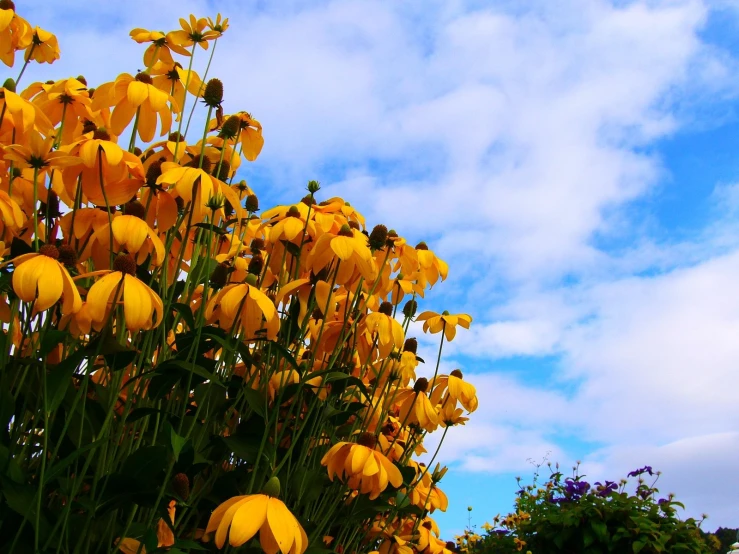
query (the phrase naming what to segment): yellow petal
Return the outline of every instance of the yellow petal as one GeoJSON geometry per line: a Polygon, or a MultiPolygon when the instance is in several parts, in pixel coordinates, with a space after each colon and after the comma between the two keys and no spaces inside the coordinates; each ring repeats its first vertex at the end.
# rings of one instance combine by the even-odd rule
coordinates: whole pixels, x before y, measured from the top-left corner
{"type": "Polygon", "coordinates": [[[354,251],[354,244],[352,238],[343,236],[337,236],[331,240],[330,247],[343,262],[350,259],[354,251]]]}
{"type": "Polygon", "coordinates": [[[124,277],[124,314],[127,327],[134,331],[151,326],[151,317],[153,312],[151,295],[147,286],[135,277],[127,274],[124,277]]]}
{"type": "Polygon", "coordinates": [[[236,497],[241,499],[228,507],[221,519],[218,526],[215,537],[215,541],[216,545],[219,549],[223,547],[227,535],[235,514],[242,506],[251,500],[254,496],[245,496],[241,497],[236,497]]]}
{"type": "Polygon", "coordinates": [[[279,499],[273,498],[269,498],[267,509],[267,522],[277,544],[282,554],[288,554],[294,541],[294,530],[293,523],[294,517],[283,503],[279,499]]]}
{"type": "Polygon", "coordinates": [[[127,99],[134,107],[138,107],[146,100],[149,95],[149,88],[146,83],[134,80],[129,83],[127,91],[127,99]]]}
{"type": "Polygon", "coordinates": [[[90,288],[87,294],[87,303],[89,306],[89,312],[93,321],[100,322],[104,320],[106,312],[111,295],[123,277],[121,272],[116,271],[104,276],[93,284],[90,288]]]}
{"type": "Polygon", "coordinates": [[[240,546],[252,538],[263,525],[267,516],[269,496],[261,494],[251,496],[241,504],[237,506],[231,524],[231,529],[229,535],[229,544],[236,547],[240,546]]]}

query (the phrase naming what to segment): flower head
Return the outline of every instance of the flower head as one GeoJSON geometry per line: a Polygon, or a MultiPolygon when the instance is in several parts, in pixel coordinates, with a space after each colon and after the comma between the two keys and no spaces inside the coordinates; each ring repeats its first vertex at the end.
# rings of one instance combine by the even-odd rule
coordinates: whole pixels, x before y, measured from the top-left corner
{"type": "Polygon", "coordinates": [[[15,268],[12,279],[13,288],[20,299],[26,302],[33,302],[35,311],[43,311],[54,305],[63,296],[62,315],[78,312],[82,305],[82,301],[77,288],[67,270],[62,264],[58,262],[59,252],[54,245],[46,245],[41,247],[38,253],[30,253],[16,257],[13,261],[15,268]]]}
{"type": "Polygon", "coordinates": [[[261,547],[266,554],[303,554],[308,547],[308,537],[299,522],[280,499],[265,494],[254,494],[234,497],[219,505],[212,513],[206,528],[206,534],[215,532],[215,543],[218,548],[223,548],[227,537],[231,546],[238,547],[244,544],[258,533],[261,547]]]}
{"type": "Polygon", "coordinates": [[[417,317],[417,321],[423,321],[423,328],[424,332],[429,332],[433,334],[443,331],[447,340],[450,341],[456,336],[456,326],[458,325],[468,330],[473,317],[466,314],[457,314],[453,315],[446,311],[441,314],[429,311],[425,311],[417,317]]]}

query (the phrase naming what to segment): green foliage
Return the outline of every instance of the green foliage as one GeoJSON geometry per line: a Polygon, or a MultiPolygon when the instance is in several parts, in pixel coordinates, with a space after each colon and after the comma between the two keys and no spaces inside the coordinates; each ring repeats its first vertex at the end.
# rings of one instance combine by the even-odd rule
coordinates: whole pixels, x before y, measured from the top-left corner
{"type": "Polygon", "coordinates": [[[480,538],[469,531],[459,539],[460,550],[478,554],[501,554],[521,551],[536,554],[647,554],[668,553],[707,554],[716,552],[717,541],[706,539],[700,529],[700,522],[692,518],[681,520],[677,515],[677,507],[685,508],[670,495],[661,499],[655,484],[659,476],[648,466],[629,473],[629,477],[637,479],[635,484],[624,478],[620,482],[588,483],[575,466],[572,476],[567,477],[550,465],[551,475],[545,483],[538,482],[538,473],[531,485],[523,486],[519,491],[514,512],[503,518],[495,517],[493,526],[485,524],[486,535],[480,538]],[[644,477],[653,477],[651,484],[647,483],[644,477]]]}

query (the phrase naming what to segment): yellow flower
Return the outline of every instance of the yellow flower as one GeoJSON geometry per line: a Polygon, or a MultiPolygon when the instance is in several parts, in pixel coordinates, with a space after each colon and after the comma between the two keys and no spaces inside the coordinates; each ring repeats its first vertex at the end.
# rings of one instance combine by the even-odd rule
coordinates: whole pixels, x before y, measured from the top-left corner
{"type": "Polygon", "coordinates": [[[11,238],[9,233],[17,233],[23,225],[25,221],[25,217],[20,207],[15,200],[10,197],[5,191],[0,190],[0,238],[11,238]]]}
{"type": "Polygon", "coordinates": [[[394,400],[394,404],[399,408],[398,419],[405,424],[416,424],[430,432],[436,429],[439,423],[439,418],[434,406],[426,395],[426,390],[428,387],[428,380],[422,377],[416,380],[413,388],[403,389],[396,394],[394,400]]]}
{"type": "Polygon", "coordinates": [[[454,369],[449,376],[443,375],[439,376],[433,384],[434,388],[431,395],[431,400],[433,404],[442,404],[446,407],[449,403],[453,409],[458,401],[468,412],[472,412],[476,410],[478,406],[478,400],[476,394],[476,390],[473,385],[462,380],[463,375],[459,369],[454,369]]]}
{"type": "Polygon", "coordinates": [[[191,13],[189,21],[182,18],[179,19],[182,30],[173,31],[167,34],[168,39],[172,41],[173,43],[183,47],[188,47],[198,43],[203,49],[208,49],[208,40],[217,39],[221,34],[221,32],[214,30],[205,31],[206,26],[208,26],[208,21],[204,18],[197,18],[191,13]]]}
{"type": "Polygon", "coordinates": [[[378,311],[368,314],[363,321],[365,332],[369,335],[371,339],[376,336],[381,352],[389,354],[390,349],[393,347],[401,348],[405,338],[403,329],[400,323],[392,316],[393,306],[388,302],[383,302],[379,307],[378,311]]]}
{"type": "Polygon", "coordinates": [[[157,61],[161,61],[167,64],[173,64],[174,62],[170,51],[174,51],[182,56],[190,56],[189,52],[177,44],[167,35],[159,31],[151,31],[140,28],[135,28],[130,33],[130,37],[139,44],[150,42],[144,54],[143,60],[146,67],[151,68],[157,61]]]}
{"type": "Polygon", "coordinates": [[[228,29],[228,18],[222,19],[221,13],[218,13],[215,21],[211,18],[207,18],[207,23],[211,30],[219,34],[219,36],[228,29]]]}
{"type": "Polygon", "coordinates": [[[27,47],[24,56],[25,61],[33,60],[39,63],[52,63],[60,57],[58,41],[55,35],[36,26],[33,36],[31,45],[27,47]]]}
{"type": "MultiPolygon", "coordinates": [[[[201,96],[204,89],[202,82],[198,74],[192,70],[188,73],[178,62],[170,63],[159,61],[151,68],[152,83],[155,87],[164,92],[173,96],[178,106],[184,105],[186,92],[185,85],[187,85],[187,92],[189,92],[194,96],[201,96]]],[[[185,151],[185,144],[181,140],[178,150],[181,152],[185,151]]]]}
{"type": "Polygon", "coordinates": [[[23,142],[22,138],[19,134],[29,132],[34,126],[46,135],[50,134],[53,126],[44,113],[40,108],[19,95],[4,87],[0,92],[0,110],[4,113],[2,121],[2,127],[10,126],[16,133],[15,141],[19,142],[23,142]]]}
{"type": "Polygon", "coordinates": [[[264,494],[255,494],[233,497],[220,505],[213,511],[206,528],[206,534],[215,532],[215,543],[218,548],[224,547],[227,535],[231,546],[238,547],[246,543],[259,532],[260,545],[266,554],[303,554],[308,547],[308,537],[299,522],[281,500],[264,494]]]}
{"type": "Polygon", "coordinates": [[[97,88],[94,95],[92,109],[97,110],[105,108],[115,107],[111,115],[111,130],[116,135],[120,135],[138,112],[137,132],[142,141],[149,142],[154,138],[158,117],[161,124],[160,136],[168,134],[173,120],[168,101],[172,103],[174,111],[180,111],[173,97],[154,86],[150,75],[143,73],[138,73],[135,77],[123,72],[114,82],[104,84],[97,88]]]}
{"type": "Polygon", "coordinates": [[[114,262],[112,272],[105,271],[106,275],[94,283],[90,288],[87,295],[91,319],[95,323],[101,323],[106,320],[109,309],[117,304],[123,303],[125,323],[128,329],[134,331],[156,327],[161,323],[163,315],[163,306],[161,298],[144,283],[135,277],[136,263],[130,254],[118,256],[114,262]],[[156,322],[152,321],[156,315],[156,322]]]}
{"type": "Polygon", "coordinates": [[[400,471],[383,453],[373,449],[377,441],[372,433],[363,433],[359,439],[359,443],[340,442],[333,446],[322,458],[321,464],[327,466],[328,476],[332,482],[335,475],[343,482],[345,478],[349,487],[364,494],[369,494],[369,498],[374,501],[390,484],[396,488],[401,487],[403,480],[400,471]]]}
{"type": "Polygon", "coordinates": [[[148,254],[152,254],[152,264],[158,266],[163,263],[165,256],[164,246],[161,240],[145,221],[134,215],[115,215],[110,226],[106,224],[96,231],[92,241],[99,242],[107,254],[110,248],[110,233],[112,229],[114,242],[113,251],[117,252],[124,248],[129,254],[136,255],[138,263],[146,258],[148,254]]]}
{"type": "Polygon", "coordinates": [[[79,163],[79,158],[60,151],[52,151],[52,146],[54,141],[54,137],[44,138],[39,132],[34,130],[30,136],[30,142],[29,146],[14,144],[6,147],[5,152],[4,159],[15,162],[21,168],[30,168],[44,170],[49,167],[63,167],[79,163]]]}
{"type": "Polygon", "coordinates": [[[74,78],[69,78],[50,84],[36,83],[23,92],[24,98],[33,98],[33,103],[38,106],[49,119],[51,124],[55,126],[64,119],[61,127],[63,135],[61,144],[67,144],[71,142],[76,132],[82,131],[78,127],[78,120],[90,120],[95,119],[90,109],[91,101],[85,84],[74,78]]]}
{"type": "Polygon", "coordinates": [[[279,326],[279,318],[273,301],[256,287],[248,282],[243,284],[236,284],[228,285],[219,291],[209,302],[206,309],[206,317],[210,320],[219,320],[222,328],[230,329],[238,316],[242,328],[248,339],[254,339],[257,332],[264,327],[262,318],[266,321],[268,338],[275,339],[279,326]]]}
{"type": "Polygon", "coordinates": [[[9,68],[14,65],[15,52],[19,50],[23,50],[31,44],[34,35],[33,30],[29,23],[23,18],[16,14],[12,3],[9,9],[0,9],[0,58],[9,68]]]}
{"type": "Polygon", "coordinates": [[[430,332],[434,334],[443,330],[447,340],[450,341],[456,336],[456,326],[459,325],[468,330],[472,320],[471,316],[464,314],[451,315],[448,311],[444,311],[441,315],[430,311],[426,311],[417,316],[417,321],[424,321],[423,328],[424,332],[430,332]]]}
{"type": "Polygon", "coordinates": [[[80,310],[82,302],[77,288],[65,267],[57,261],[60,252],[54,245],[45,245],[40,248],[38,253],[30,253],[16,257],[13,261],[15,268],[12,279],[13,288],[20,299],[26,302],[34,302],[34,311],[43,311],[54,305],[63,296],[62,315],[72,314],[80,310]]]}
{"type": "Polygon", "coordinates": [[[239,112],[237,115],[241,118],[241,129],[239,139],[241,142],[244,157],[249,161],[255,161],[262,149],[264,144],[264,139],[262,135],[262,125],[247,112],[239,112]]]}

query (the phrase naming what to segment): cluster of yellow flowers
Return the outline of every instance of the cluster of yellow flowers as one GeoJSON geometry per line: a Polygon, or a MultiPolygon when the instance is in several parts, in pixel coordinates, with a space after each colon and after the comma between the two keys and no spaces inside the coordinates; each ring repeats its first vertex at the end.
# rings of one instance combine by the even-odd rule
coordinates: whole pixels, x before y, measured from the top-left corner
{"type": "Polygon", "coordinates": [[[380,224],[369,231],[362,215],[340,197],[316,201],[319,184],[313,180],[301,201],[260,212],[258,198],[244,180],[235,180],[242,160],[255,161],[263,148],[262,125],[248,113],[223,114],[224,84],[192,69],[197,46],[205,51],[228,29],[228,20],[190,17],[169,33],[134,28],[130,38],[145,46],[143,70],[91,88],[84,77],[33,83],[16,92],[29,62],[50,63],[59,57],[57,38],[20,18],[10,0],[0,0],[0,57],[7,66],[23,51],[24,68],[0,90],[0,265],[1,380],[16,402],[7,447],[20,467],[34,477],[36,512],[22,517],[11,545],[30,535],[37,551],[53,543],[62,552],[79,551],[74,541],[87,541],[85,551],[108,550],[114,545],[127,553],[176,546],[183,552],[195,538],[207,546],[241,546],[259,534],[260,547],[269,554],[301,554],[317,539],[339,552],[450,554],[430,513],[449,504],[437,484],[447,470],[414,462],[427,433],[464,423],[477,406],[476,390],[459,371],[416,378],[418,342],[406,336],[412,320],[423,322],[423,330],[452,341],[458,327],[469,328],[469,315],[417,313],[417,298],[446,275],[449,267],[422,242],[415,246],[380,224]],[[111,483],[132,468],[134,455],[159,455],[163,433],[169,442],[155,498],[110,500],[111,483]],[[208,109],[201,139],[187,142],[187,128],[198,100],[208,109]],[[92,412],[99,420],[87,446],[81,441],[92,412]],[[232,494],[223,497],[218,478],[233,474],[232,494]],[[59,513],[57,525],[39,525],[42,512],[59,513]],[[61,456],[70,445],[82,448],[70,462],[61,456]],[[98,516],[96,510],[114,504],[113,515],[98,516]],[[71,522],[78,519],[84,532],[77,539],[71,522]],[[156,539],[146,543],[146,529],[156,529],[156,539]],[[309,487],[322,470],[318,491],[309,487]]]}

